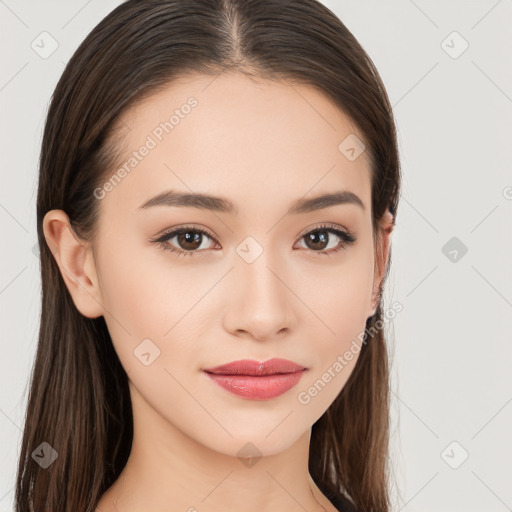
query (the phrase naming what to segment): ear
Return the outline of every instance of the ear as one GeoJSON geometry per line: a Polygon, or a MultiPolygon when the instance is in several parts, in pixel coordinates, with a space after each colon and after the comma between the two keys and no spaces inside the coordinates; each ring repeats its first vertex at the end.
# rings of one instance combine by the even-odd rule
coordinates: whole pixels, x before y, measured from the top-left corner
{"type": "Polygon", "coordinates": [[[103,310],[96,272],[95,264],[91,247],[83,241],[79,240],[70,223],[67,214],[62,210],[52,210],[47,212],[43,220],[43,230],[46,241],[54,257],[75,305],[81,314],[89,318],[95,318],[103,315],[103,310]]]}
{"type": "Polygon", "coordinates": [[[369,317],[374,315],[378,307],[381,296],[382,288],[382,284],[389,256],[390,240],[390,236],[394,226],[394,218],[390,211],[386,210],[380,221],[380,228],[376,244],[376,249],[373,286],[371,302],[370,306],[369,317]]]}

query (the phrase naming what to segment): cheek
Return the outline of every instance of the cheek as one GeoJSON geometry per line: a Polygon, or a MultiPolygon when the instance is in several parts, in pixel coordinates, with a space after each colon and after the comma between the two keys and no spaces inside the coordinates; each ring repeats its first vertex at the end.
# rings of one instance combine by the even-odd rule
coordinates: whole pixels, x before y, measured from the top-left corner
{"type": "Polygon", "coordinates": [[[373,282],[373,269],[372,246],[368,244],[347,258],[336,270],[324,268],[315,273],[316,279],[312,283],[310,279],[301,278],[304,288],[301,297],[307,297],[306,303],[313,314],[303,320],[307,326],[308,338],[314,341],[315,368],[302,385],[297,396],[298,402],[313,408],[319,416],[332,403],[347,381],[358,359],[365,329],[373,282]]]}
{"type": "Polygon", "coordinates": [[[103,303],[111,322],[117,322],[123,326],[130,332],[136,330],[140,332],[150,326],[157,327],[154,323],[156,316],[155,306],[159,304],[162,309],[166,306],[159,301],[154,286],[155,279],[154,272],[151,266],[145,264],[140,250],[126,250],[121,258],[103,258],[99,276],[103,303]],[[155,312],[155,317],[151,316],[151,312],[155,312]]]}
{"type": "Polygon", "coordinates": [[[128,374],[134,368],[140,369],[140,360],[136,360],[138,352],[150,353],[151,358],[157,356],[151,366],[173,367],[172,362],[178,358],[189,368],[195,363],[193,350],[202,324],[211,312],[212,306],[218,298],[212,288],[219,279],[219,270],[205,265],[182,266],[172,255],[155,246],[145,246],[138,240],[127,242],[128,236],[120,236],[115,239],[112,235],[103,244],[97,263],[105,320],[116,351],[128,374]]]}
{"type": "Polygon", "coordinates": [[[302,268],[296,283],[297,294],[304,300],[312,314],[317,317],[314,323],[317,332],[324,334],[325,350],[331,350],[342,345],[350,338],[364,328],[371,300],[373,281],[373,265],[372,246],[370,242],[361,241],[358,246],[351,249],[333,264],[326,264],[316,263],[307,268],[302,268]]]}
{"type": "Polygon", "coordinates": [[[326,294],[329,300],[324,300],[325,314],[329,320],[332,330],[336,333],[332,336],[337,345],[352,337],[363,328],[366,322],[371,297],[373,278],[372,266],[360,259],[349,271],[333,279],[331,288],[326,294]]]}
{"type": "Polygon", "coordinates": [[[148,245],[141,233],[138,238],[133,233],[118,231],[102,241],[101,251],[98,257],[99,267],[98,276],[100,283],[103,305],[112,321],[120,323],[129,331],[144,336],[156,335],[161,336],[169,330],[204,293],[205,289],[214,276],[205,282],[206,276],[199,270],[184,271],[184,267],[178,262],[174,256],[153,244],[148,245]]]}

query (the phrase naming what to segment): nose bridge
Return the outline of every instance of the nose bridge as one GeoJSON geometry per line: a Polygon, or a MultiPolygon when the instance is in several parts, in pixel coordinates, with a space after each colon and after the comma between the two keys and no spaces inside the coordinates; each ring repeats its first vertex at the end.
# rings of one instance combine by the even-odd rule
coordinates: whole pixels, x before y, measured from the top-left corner
{"type": "Polygon", "coordinates": [[[254,239],[247,237],[236,249],[235,267],[233,272],[234,286],[230,308],[226,315],[227,326],[232,330],[247,331],[256,338],[266,338],[292,326],[292,314],[291,293],[285,284],[286,276],[282,269],[285,268],[285,263],[274,257],[274,252],[264,247],[254,239]]]}
{"type": "Polygon", "coordinates": [[[280,302],[284,287],[282,281],[278,279],[279,271],[276,271],[275,260],[271,258],[270,251],[265,251],[254,261],[250,263],[243,261],[238,262],[237,267],[237,277],[245,289],[248,296],[254,296],[253,299],[260,297],[265,298],[265,303],[269,304],[276,301],[280,302]]]}

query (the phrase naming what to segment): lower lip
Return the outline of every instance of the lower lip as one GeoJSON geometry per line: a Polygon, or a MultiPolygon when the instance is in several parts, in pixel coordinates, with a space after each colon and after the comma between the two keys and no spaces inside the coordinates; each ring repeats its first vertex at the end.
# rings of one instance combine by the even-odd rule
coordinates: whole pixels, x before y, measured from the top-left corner
{"type": "Polygon", "coordinates": [[[214,382],[228,391],[236,395],[247,399],[258,400],[264,400],[273,398],[281,395],[296,385],[301,378],[305,370],[292,373],[270,375],[264,376],[230,375],[213,374],[205,372],[214,382]]]}

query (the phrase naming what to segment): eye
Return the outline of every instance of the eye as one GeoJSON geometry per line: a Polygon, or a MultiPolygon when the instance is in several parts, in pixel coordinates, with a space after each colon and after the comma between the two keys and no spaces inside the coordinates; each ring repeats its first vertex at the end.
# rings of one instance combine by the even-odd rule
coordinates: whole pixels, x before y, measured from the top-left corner
{"type": "Polygon", "coordinates": [[[162,249],[177,253],[177,255],[190,256],[194,255],[194,253],[199,252],[198,249],[205,249],[203,242],[205,238],[214,239],[206,230],[194,227],[180,227],[164,234],[154,241],[162,249]],[[169,242],[175,237],[178,249],[169,242]]]}
{"type": "Polygon", "coordinates": [[[322,255],[327,255],[338,252],[352,244],[357,240],[352,233],[331,225],[321,225],[301,236],[301,240],[304,239],[306,243],[306,248],[311,249],[314,253],[322,255]],[[339,239],[338,243],[331,244],[336,241],[332,239],[334,234],[339,239]]]}
{"type": "MultiPolygon", "coordinates": [[[[168,231],[152,242],[156,243],[161,248],[175,253],[179,256],[192,256],[201,251],[212,247],[205,247],[204,240],[209,239],[214,242],[218,243],[214,237],[208,232],[201,228],[185,226],[168,231]],[[170,242],[175,238],[178,248],[170,242]]],[[[339,251],[354,243],[356,239],[353,234],[333,225],[321,225],[309,231],[300,237],[300,241],[305,240],[306,244],[306,249],[310,249],[312,253],[323,255],[328,255],[339,251]],[[340,240],[333,245],[336,237],[340,240]]]]}

